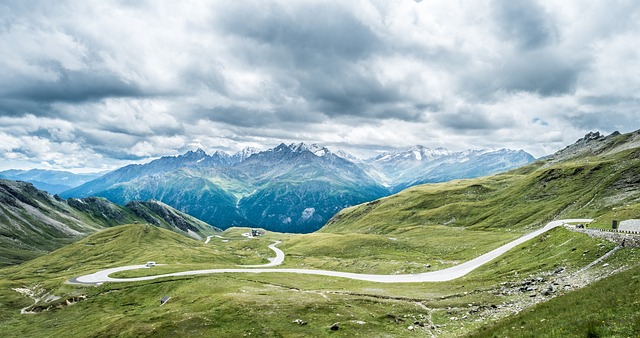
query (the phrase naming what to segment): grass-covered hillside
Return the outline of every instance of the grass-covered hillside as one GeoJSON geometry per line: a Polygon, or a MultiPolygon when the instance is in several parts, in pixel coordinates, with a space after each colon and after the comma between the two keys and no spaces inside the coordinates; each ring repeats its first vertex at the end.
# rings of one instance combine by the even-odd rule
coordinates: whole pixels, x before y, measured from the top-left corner
{"type": "Polygon", "coordinates": [[[599,219],[599,217],[612,217],[613,208],[622,208],[640,203],[640,149],[638,145],[639,131],[631,134],[614,134],[610,136],[583,140],[551,157],[506,173],[476,179],[413,187],[395,195],[344,210],[334,217],[321,231],[327,233],[361,233],[382,234],[398,232],[417,227],[445,225],[451,227],[473,230],[491,229],[504,230],[519,230],[542,226],[552,219],[584,217],[596,218],[599,223],[610,223],[611,219],[599,219]]]}
{"type": "MultiPolygon", "coordinates": [[[[109,225],[102,222],[92,219],[90,215],[76,209],[61,200],[57,200],[45,192],[39,190],[29,183],[5,180],[0,180],[0,258],[0,266],[18,263],[38,256],[76,240],[103,227],[109,225]]],[[[134,217],[120,209],[109,210],[112,219],[127,222],[133,222],[134,217]]],[[[86,204],[96,205],[88,201],[86,204]]]]}
{"type": "MultiPolygon", "coordinates": [[[[615,245],[563,229],[556,229],[538,239],[528,242],[461,279],[445,283],[383,284],[328,277],[271,273],[267,274],[240,273],[208,275],[193,277],[170,277],[159,280],[131,283],[107,283],[97,286],[84,286],[65,284],[70,278],[110,267],[142,263],[151,260],[168,265],[142,270],[146,273],[221,267],[235,267],[239,264],[259,264],[267,261],[263,258],[272,256],[266,246],[277,238],[286,242],[305,235],[269,234],[265,237],[250,239],[239,235],[243,230],[233,229],[207,244],[157,227],[135,224],[110,228],[44,256],[15,267],[0,269],[0,331],[10,337],[48,337],[52,336],[81,337],[109,336],[130,337],[153,336],[287,337],[326,336],[399,337],[420,335],[455,336],[475,331],[484,324],[509,314],[531,302],[567,292],[562,288],[567,284],[577,287],[577,277],[584,276],[579,270],[611,250],[615,245]],[[555,283],[560,285],[551,294],[543,295],[555,283]],[[159,301],[164,295],[172,298],[161,307],[159,301]],[[338,331],[329,329],[338,322],[338,331]],[[532,287],[521,292],[523,284],[532,287]]],[[[617,255],[589,272],[609,273],[630,262],[631,252],[619,249],[617,255]]],[[[343,258],[344,254],[336,250],[334,257],[343,258]]],[[[311,256],[310,262],[321,258],[311,256]]]]}
{"type": "Polygon", "coordinates": [[[214,233],[216,230],[209,225],[159,202],[133,202],[127,207],[116,205],[103,198],[92,197],[81,199],[71,199],[65,200],[37,189],[30,183],[16,181],[0,180],[0,266],[17,264],[42,255],[108,227],[135,222],[152,224],[196,237],[214,233]]]}
{"type": "Polygon", "coordinates": [[[635,252],[635,259],[631,262],[637,265],[628,270],[597,282],[584,288],[530,308],[516,315],[488,325],[471,334],[470,337],[588,337],[628,337],[640,335],[640,268],[637,264],[637,252],[635,252]]]}

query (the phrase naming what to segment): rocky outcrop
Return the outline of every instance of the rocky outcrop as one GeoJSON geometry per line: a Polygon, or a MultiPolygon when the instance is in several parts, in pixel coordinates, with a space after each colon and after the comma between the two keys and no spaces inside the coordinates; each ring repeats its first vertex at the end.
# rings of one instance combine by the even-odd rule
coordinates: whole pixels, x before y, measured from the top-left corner
{"type": "Polygon", "coordinates": [[[640,233],[627,233],[623,231],[610,230],[600,229],[590,228],[592,229],[578,229],[568,228],[574,231],[584,233],[591,237],[608,240],[608,241],[616,243],[623,247],[640,247],[640,233]]]}
{"type": "Polygon", "coordinates": [[[638,147],[640,146],[640,130],[630,133],[622,134],[617,131],[605,136],[598,132],[589,132],[582,138],[551,156],[548,165],[567,160],[588,156],[594,156],[604,154],[613,154],[625,150],[638,147]]]}

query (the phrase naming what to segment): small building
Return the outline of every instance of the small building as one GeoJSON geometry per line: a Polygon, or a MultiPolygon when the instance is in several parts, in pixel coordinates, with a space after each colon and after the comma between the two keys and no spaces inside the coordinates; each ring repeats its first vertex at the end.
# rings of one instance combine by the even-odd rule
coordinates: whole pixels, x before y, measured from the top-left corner
{"type": "Polygon", "coordinates": [[[263,236],[266,234],[262,231],[258,229],[252,229],[250,234],[251,234],[252,237],[263,236]]]}

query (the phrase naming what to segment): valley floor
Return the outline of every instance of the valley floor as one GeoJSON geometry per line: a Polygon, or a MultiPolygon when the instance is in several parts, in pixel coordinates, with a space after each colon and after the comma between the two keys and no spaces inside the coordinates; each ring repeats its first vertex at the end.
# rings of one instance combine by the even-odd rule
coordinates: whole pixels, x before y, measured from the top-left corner
{"type": "MultiPolygon", "coordinates": [[[[242,229],[231,229],[207,243],[193,241],[160,229],[132,225],[107,230],[80,242],[14,268],[0,269],[0,331],[14,337],[68,336],[79,337],[116,335],[127,337],[152,336],[282,336],[289,337],[337,335],[370,337],[427,335],[448,337],[472,333],[490,323],[523,311],[538,303],[566,295],[591,283],[639,265],[636,249],[619,248],[613,243],[555,227],[515,247],[464,276],[448,282],[382,283],[327,276],[267,272],[258,274],[243,273],[169,277],[137,282],[107,283],[95,286],[70,285],[63,283],[73,276],[85,275],[100,269],[100,264],[114,266],[154,260],[168,264],[147,269],[118,272],[118,279],[137,273],[162,273],[171,269],[194,270],[213,265],[223,269],[238,265],[258,265],[274,255],[274,251],[267,248],[267,243],[282,239],[280,246],[287,255],[281,264],[286,267],[307,265],[313,269],[335,266],[343,269],[353,252],[339,244],[342,237],[330,236],[337,243],[328,254],[321,251],[322,241],[327,235],[288,235],[271,233],[261,238],[251,239],[241,236],[242,229]],[[171,297],[162,307],[159,300],[165,296],[171,297]],[[345,260],[337,266],[331,262],[345,260]]],[[[370,255],[360,255],[362,261],[350,268],[357,271],[369,268],[384,274],[390,262],[381,262],[388,253],[381,245],[368,245],[363,249],[357,244],[378,243],[377,237],[348,235],[344,239],[370,255]]],[[[385,242],[393,245],[391,252],[404,252],[402,256],[389,256],[399,265],[407,265],[409,273],[423,253],[408,245],[410,238],[399,234],[383,235],[385,242]]],[[[450,229],[455,235],[466,234],[465,251],[447,253],[451,259],[442,266],[446,268],[473,257],[476,233],[450,229]]],[[[445,231],[439,228],[425,229],[425,233],[445,231]]],[[[443,254],[435,247],[431,249],[436,257],[443,254]]]]}
{"type": "MultiPolygon", "coordinates": [[[[280,249],[275,248],[279,241],[268,247],[276,252],[276,257],[270,260],[269,264],[246,266],[245,268],[225,269],[191,270],[165,274],[126,278],[113,278],[108,276],[119,272],[145,268],[149,266],[141,265],[123,266],[104,270],[88,275],[78,277],[71,280],[72,283],[90,284],[112,282],[132,282],[152,280],[159,278],[224,273],[289,273],[335,277],[382,283],[413,283],[450,281],[464,276],[479,267],[498,257],[516,246],[534,238],[554,228],[571,223],[591,223],[593,219],[567,219],[550,222],[544,227],[519,238],[491,251],[466,262],[452,267],[436,271],[415,274],[395,275],[361,274],[337,271],[302,269],[265,269],[265,268],[279,265],[284,261],[285,255],[280,249]],[[259,267],[263,269],[246,269],[259,267]]],[[[206,239],[205,243],[209,242],[210,238],[206,239]]]]}

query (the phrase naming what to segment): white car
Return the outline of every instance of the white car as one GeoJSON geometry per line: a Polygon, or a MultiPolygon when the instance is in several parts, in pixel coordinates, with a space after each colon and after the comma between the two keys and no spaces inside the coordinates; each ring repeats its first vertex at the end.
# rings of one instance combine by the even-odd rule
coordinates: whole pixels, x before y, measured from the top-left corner
{"type": "Polygon", "coordinates": [[[145,266],[148,267],[152,267],[156,266],[156,262],[150,261],[148,262],[147,262],[145,266]]]}

